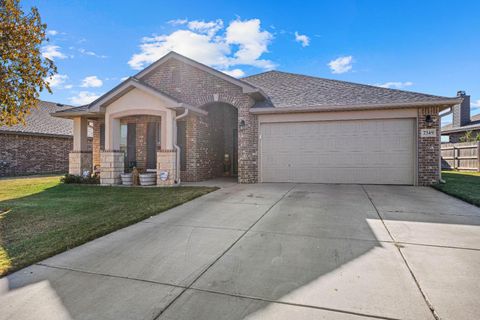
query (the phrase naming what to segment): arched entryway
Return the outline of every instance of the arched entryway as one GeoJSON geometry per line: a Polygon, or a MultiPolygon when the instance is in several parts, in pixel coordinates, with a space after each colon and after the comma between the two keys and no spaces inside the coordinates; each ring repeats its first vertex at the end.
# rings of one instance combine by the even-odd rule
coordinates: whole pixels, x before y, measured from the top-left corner
{"type": "Polygon", "coordinates": [[[182,181],[198,181],[224,177],[238,177],[238,113],[237,108],[227,103],[219,102],[212,102],[201,107],[209,114],[205,116],[201,115],[191,115],[177,122],[177,143],[181,149],[180,162],[180,168],[182,181]]]}

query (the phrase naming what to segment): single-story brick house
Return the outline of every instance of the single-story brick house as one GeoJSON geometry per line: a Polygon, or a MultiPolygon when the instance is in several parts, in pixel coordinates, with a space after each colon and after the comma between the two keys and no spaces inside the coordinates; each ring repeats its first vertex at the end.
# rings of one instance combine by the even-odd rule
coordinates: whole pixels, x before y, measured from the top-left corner
{"type": "Polygon", "coordinates": [[[39,101],[38,108],[31,110],[31,113],[27,116],[25,125],[21,124],[13,126],[0,126],[0,176],[14,176],[38,174],[53,173],[64,173],[68,172],[68,156],[73,146],[73,121],[69,119],[64,119],[51,116],[51,113],[73,108],[70,106],[44,101],[39,101]]]}
{"type": "Polygon", "coordinates": [[[465,136],[466,132],[471,131],[474,139],[480,132],[480,114],[478,115],[471,116],[470,97],[463,91],[458,91],[457,96],[463,99],[462,103],[455,105],[452,109],[452,123],[445,125],[441,128],[441,136],[448,136],[448,142],[453,143],[461,142],[461,138],[465,136]]]}
{"type": "Polygon", "coordinates": [[[238,176],[239,183],[274,182],[345,183],[429,185],[439,180],[440,146],[439,112],[461,102],[459,97],[449,98],[275,71],[266,72],[241,79],[237,79],[176,53],[171,52],[137,74],[129,78],[87,106],[56,112],[55,116],[74,119],[74,148],[70,156],[70,172],[79,175],[84,168],[101,167],[101,184],[118,184],[126,166],[135,166],[146,169],[156,169],[159,184],[174,184],[183,181],[199,181],[229,174],[238,176]],[[87,124],[93,120],[94,132],[92,152],[87,151],[87,124]]]}

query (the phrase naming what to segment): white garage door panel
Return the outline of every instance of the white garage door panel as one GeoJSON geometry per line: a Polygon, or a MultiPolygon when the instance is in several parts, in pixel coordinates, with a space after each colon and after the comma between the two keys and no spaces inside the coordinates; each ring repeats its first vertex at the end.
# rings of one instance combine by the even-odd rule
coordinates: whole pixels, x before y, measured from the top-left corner
{"type": "Polygon", "coordinates": [[[323,183],[354,183],[377,184],[414,184],[414,119],[382,119],[380,120],[363,120],[341,121],[275,123],[261,123],[261,173],[263,182],[300,182],[323,183]]]}

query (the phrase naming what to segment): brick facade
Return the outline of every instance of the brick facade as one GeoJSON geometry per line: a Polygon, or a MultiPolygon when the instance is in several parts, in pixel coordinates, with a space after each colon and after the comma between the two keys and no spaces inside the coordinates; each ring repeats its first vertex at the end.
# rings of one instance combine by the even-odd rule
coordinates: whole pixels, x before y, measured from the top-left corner
{"type": "MultiPolygon", "coordinates": [[[[250,112],[250,108],[254,105],[255,101],[238,86],[221,78],[194,66],[176,59],[169,59],[142,77],[141,81],[182,102],[208,111],[208,115],[191,112],[186,118],[181,120],[185,128],[185,139],[183,148],[185,153],[184,167],[181,173],[182,181],[199,181],[222,176],[224,172],[223,163],[224,155],[229,154],[233,159],[233,134],[238,134],[238,182],[243,183],[258,183],[258,143],[259,127],[257,117],[250,112]]],[[[419,107],[418,112],[417,128],[418,132],[417,151],[418,157],[417,167],[418,177],[416,182],[420,185],[428,185],[438,182],[440,173],[439,168],[440,146],[439,107],[419,107]],[[421,130],[428,128],[436,129],[437,137],[421,138],[420,134],[421,130]],[[425,115],[432,115],[433,124],[429,125],[425,122],[425,115]]],[[[145,161],[146,145],[146,122],[152,120],[150,116],[137,116],[121,119],[122,123],[131,122],[137,123],[137,163],[140,168],[145,161]]],[[[100,152],[99,139],[94,138],[93,162],[97,165],[100,152]]],[[[98,127],[93,133],[99,133],[98,127]]]]}
{"type": "Polygon", "coordinates": [[[418,156],[418,185],[424,186],[431,185],[438,182],[440,177],[440,119],[438,115],[439,111],[439,107],[431,107],[427,108],[419,108],[418,111],[417,128],[418,140],[417,144],[418,156]],[[421,137],[421,129],[436,129],[436,137],[421,137]],[[431,115],[433,122],[431,126],[428,126],[425,120],[427,115],[431,115]]]}
{"type": "MultiPolygon", "coordinates": [[[[237,124],[243,121],[246,125],[238,130],[238,177],[240,183],[256,183],[258,179],[258,122],[255,116],[248,112],[255,102],[251,97],[242,92],[241,88],[229,82],[190,65],[174,59],[170,59],[149,74],[143,79],[146,83],[179,100],[197,107],[205,107],[216,102],[228,104],[236,108],[238,113],[237,124]]],[[[211,138],[193,139],[199,137],[209,136],[209,122],[208,117],[197,115],[190,115],[187,120],[187,150],[197,150],[187,154],[187,165],[189,170],[181,176],[187,181],[197,181],[207,179],[215,176],[220,173],[212,171],[219,168],[218,164],[212,169],[210,164],[217,163],[216,158],[212,160],[212,155],[206,145],[211,138]]]]}
{"type": "MultiPolygon", "coordinates": [[[[214,103],[204,108],[209,112],[208,116],[204,116],[195,114],[189,115],[186,120],[186,145],[181,147],[185,148],[186,162],[186,170],[181,171],[181,177],[182,181],[200,181],[224,176],[224,155],[228,154],[231,159],[234,158],[234,133],[237,128],[237,110],[232,106],[221,103],[214,103]]],[[[233,163],[230,170],[233,171],[233,163]]]]}
{"type": "Polygon", "coordinates": [[[93,122],[93,129],[92,150],[92,156],[93,168],[98,167],[100,167],[100,153],[101,149],[100,144],[100,125],[104,123],[104,121],[102,120],[96,120],[94,121],[93,122]]]}
{"type": "MultiPolygon", "coordinates": [[[[136,124],[136,149],[135,147],[137,167],[143,169],[146,167],[147,159],[147,122],[154,122],[156,123],[161,121],[160,117],[156,116],[139,115],[137,116],[132,116],[121,118],[120,122],[123,124],[133,123],[136,124]]],[[[100,155],[101,151],[100,138],[100,125],[105,122],[100,119],[93,122],[93,166],[100,166],[100,155]]]]}
{"type": "Polygon", "coordinates": [[[69,153],[73,147],[73,137],[51,136],[33,135],[10,133],[0,133],[0,176],[14,176],[40,174],[55,173],[64,173],[68,172],[69,164],[69,153]]]}

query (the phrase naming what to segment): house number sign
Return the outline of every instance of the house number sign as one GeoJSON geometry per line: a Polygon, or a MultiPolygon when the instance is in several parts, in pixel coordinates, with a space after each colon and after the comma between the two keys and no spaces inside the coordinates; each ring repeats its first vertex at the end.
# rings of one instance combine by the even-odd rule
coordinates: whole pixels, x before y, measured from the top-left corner
{"type": "Polygon", "coordinates": [[[432,137],[436,137],[436,129],[421,129],[421,131],[420,133],[422,138],[432,137]]]}

